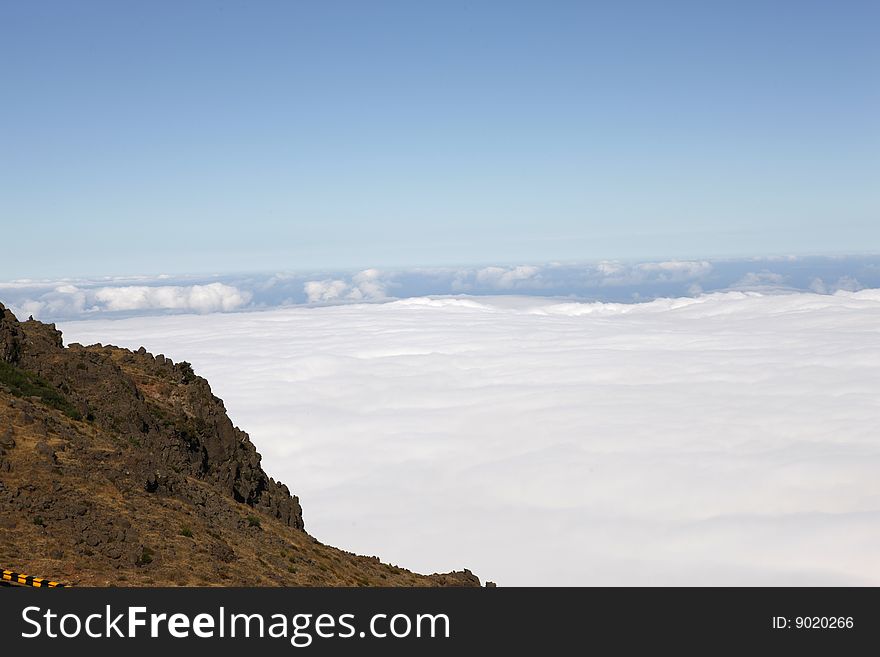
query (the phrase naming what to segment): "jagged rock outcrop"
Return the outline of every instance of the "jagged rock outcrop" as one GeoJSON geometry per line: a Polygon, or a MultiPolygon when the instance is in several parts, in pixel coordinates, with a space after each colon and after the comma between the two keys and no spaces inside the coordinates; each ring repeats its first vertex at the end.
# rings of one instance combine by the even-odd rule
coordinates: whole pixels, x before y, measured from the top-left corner
{"type": "Polygon", "coordinates": [[[221,399],[213,395],[207,381],[196,375],[187,362],[175,363],[163,356],[155,357],[142,348],[136,352],[113,347],[72,345],[65,350],[61,333],[54,325],[32,320],[18,322],[12,313],[1,305],[0,343],[4,360],[36,375],[59,391],[80,416],[134,444],[143,447],[143,456],[134,467],[142,473],[145,487],[186,496],[185,475],[210,481],[237,501],[258,509],[295,528],[303,529],[302,513],[298,500],[285,486],[268,477],[260,465],[261,457],[245,432],[232,425],[221,399]]]}
{"type": "Polygon", "coordinates": [[[0,304],[0,362],[15,364],[19,358],[22,336],[19,324],[13,313],[0,304]]]}

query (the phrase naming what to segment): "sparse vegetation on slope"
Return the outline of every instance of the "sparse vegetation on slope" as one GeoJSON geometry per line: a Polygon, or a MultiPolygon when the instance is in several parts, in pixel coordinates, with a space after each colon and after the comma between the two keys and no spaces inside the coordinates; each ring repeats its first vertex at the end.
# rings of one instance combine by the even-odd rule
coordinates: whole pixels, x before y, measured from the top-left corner
{"type": "Polygon", "coordinates": [[[12,395],[19,397],[37,397],[43,403],[62,412],[71,418],[77,420],[81,419],[81,414],[67,399],[62,393],[52,387],[38,376],[30,372],[24,371],[8,363],[0,361],[0,385],[5,386],[12,395]]]}

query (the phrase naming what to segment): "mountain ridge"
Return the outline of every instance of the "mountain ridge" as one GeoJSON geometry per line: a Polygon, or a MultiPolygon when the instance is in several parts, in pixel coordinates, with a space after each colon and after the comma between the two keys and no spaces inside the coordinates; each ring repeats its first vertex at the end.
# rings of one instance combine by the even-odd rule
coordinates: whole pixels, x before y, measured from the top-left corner
{"type": "Polygon", "coordinates": [[[0,303],[0,565],[85,585],[218,585],[456,585],[479,586],[479,579],[467,570],[426,576],[324,545],[306,533],[299,499],[283,484],[268,476],[261,466],[261,457],[247,434],[232,423],[221,400],[187,362],[150,354],[144,347],[134,351],[104,344],[65,346],[57,327],[34,320],[20,321],[0,303]]]}

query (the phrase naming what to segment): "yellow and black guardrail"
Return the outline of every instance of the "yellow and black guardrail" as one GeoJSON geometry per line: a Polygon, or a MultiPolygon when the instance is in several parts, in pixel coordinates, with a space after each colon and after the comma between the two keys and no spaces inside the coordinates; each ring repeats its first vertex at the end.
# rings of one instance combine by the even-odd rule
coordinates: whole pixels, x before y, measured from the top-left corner
{"type": "Polygon", "coordinates": [[[44,578],[36,577],[31,576],[9,570],[3,570],[0,579],[5,582],[38,588],[65,588],[69,586],[62,583],[44,578]]]}

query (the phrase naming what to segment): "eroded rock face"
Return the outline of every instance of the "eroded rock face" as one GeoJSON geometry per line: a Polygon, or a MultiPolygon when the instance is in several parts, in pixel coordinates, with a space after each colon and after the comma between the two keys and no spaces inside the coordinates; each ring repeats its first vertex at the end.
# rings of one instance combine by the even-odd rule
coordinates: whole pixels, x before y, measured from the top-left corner
{"type": "Polygon", "coordinates": [[[22,335],[19,325],[13,313],[0,304],[0,361],[7,363],[14,364],[18,361],[22,339],[22,335]]]}
{"type": "Polygon", "coordinates": [[[38,377],[52,394],[60,395],[58,403],[70,414],[74,414],[119,437],[127,445],[129,466],[143,480],[146,491],[189,497],[197,494],[187,482],[187,476],[206,481],[230,497],[298,529],[303,529],[302,511],[297,498],[291,495],[287,487],[269,478],[260,465],[261,458],[246,433],[234,426],[227,415],[222,400],[213,395],[207,381],[196,375],[188,363],[174,363],[164,356],[154,357],[142,348],[134,352],[111,346],[63,346],[62,335],[54,325],[32,320],[20,323],[11,312],[0,304],[0,360],[38,377]]]}

